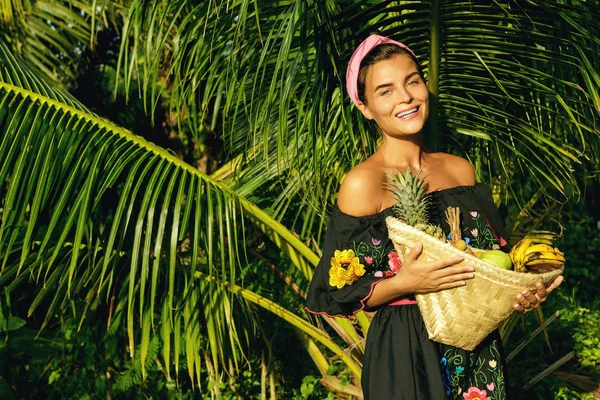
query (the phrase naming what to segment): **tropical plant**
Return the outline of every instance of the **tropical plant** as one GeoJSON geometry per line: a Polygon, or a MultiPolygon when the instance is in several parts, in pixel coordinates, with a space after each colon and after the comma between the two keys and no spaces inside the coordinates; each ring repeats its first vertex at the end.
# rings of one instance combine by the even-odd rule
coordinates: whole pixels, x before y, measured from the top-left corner
{"type": "Polygon", "coordinates": [[[0,35],[14,53],[19,55],[38,76],[42,76],[58,84],[68,85],[72,84],[76,77],[78,63],[82,52],[87,47],[94,47],[95,41],[95,34],[99,29],[98,23],[107,24],[109,20],[115,23],[119,20],[119,12],[122,8],[117,2],[111,1],[104,2],[104,7],[99,8],[95,2],[63,0],[12,0],[3,2],[0,6],[0,35]]]}
{"type": "Polygon", "coordinates": [[[166,151],[94,115],[67,94],[39,79],[2,43],[0,95],[0,184],[3,194],[0,252],[2,259],[0,283],[10,293],[28,281],[35,282],[37,296],[31,303],[30,314],[49,298],[48,320],[74,296],[85,299],[92,308],[104,303],[127,324],[131,355],[138,344],[143,374],[152,331],[159,331],[164,345],[161,351],[167,377],[185,354],[191,379],[199,382],[200,350],[210,350],[213,365],[241,364],[240,353],[251,330],[233,311],[241,299],[269,310],[297,327],[299,342],[306,347],[328,386],[350,394],[357,389],[329,378],[329,351],[342,360],[357,382],[368,318],[361,312],[356,326],[343,319],[325,320],[334,330],[322,328],[320,321],[247,289],[239,269],[256,255],[245,253],[250,232],[261,230],[291,261],[283,274],[299,273],[299,284],[306,285],[315,266],[326,215],[345,172],[372,151],[378,138],[350,105],[343,90],[345,64],[357,41],[375,28],[410,45],[422,61],[433,100],[428,138],[433,148],[446,148],[472,159],[480,179],[493,185],[499,203],[531,212],[577,193],[576,174],[592,174],[585,167],[599,164],[598,115],[600,108],[598,60],[600,21],[597,2],[573,1],[550,2],[334,1],[167,1],[131,1],[123,29],[118,75],[129,89],[137,81],[150,114],[167,91],[179,121],[198,136],[205,123],[223,140],[227,152],[224,166],[209,177],[166,151]],[[199,349],[201,332],[209,338],[205,349],[199,349]],[[336,332],[342,340],[333,340],[327,332],[336,332]]]}

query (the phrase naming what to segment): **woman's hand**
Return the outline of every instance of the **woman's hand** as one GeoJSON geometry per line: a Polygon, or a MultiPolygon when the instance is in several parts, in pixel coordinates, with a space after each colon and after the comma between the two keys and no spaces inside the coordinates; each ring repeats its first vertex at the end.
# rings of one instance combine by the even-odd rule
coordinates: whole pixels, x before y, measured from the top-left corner
{"type": "Polygon", "coordinates": [[[407,293],[426,293],[463,286],[466,284],[466,280],[474,278],[474,268],[462,265],[457,265],[465,258],[459,257],[452,257],[429,262],[420,262],[416,260],[422,251],[422,244],[417,244],[405,258],[402,267],[393,279],[397,280],[398,284],[403,286],[407,293]]]}
{"type": "Polygon", "coordinates": [[[547,295],[559,286],[563,281],[562,275],[552,281],[548,287],[544,287],[541,281],[536,283],[536,292],[534,293],[527,290],[522,291],[522,293],[517,296],[518,303],[514,304],[514,307],[516,311],[523,314],[536,308],[546,300],[547,295]]]}

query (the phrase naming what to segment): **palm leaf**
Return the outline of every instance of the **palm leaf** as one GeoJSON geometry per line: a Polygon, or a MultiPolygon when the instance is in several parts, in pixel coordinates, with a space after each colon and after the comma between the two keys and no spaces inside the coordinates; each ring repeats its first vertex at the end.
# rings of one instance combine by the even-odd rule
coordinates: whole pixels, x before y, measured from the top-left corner
{"type": "Polygon", "coordinates": [[[81,55],[86,49],[94,47],[97,30],[97,19],[104,21],[106,25],[119,19],[114,10],[119,7],[112,1],[104,1],[101,7],[93,2],[85,2],[69,0],[63,1],[34,1],[10,0],[0,3],[0,38],[6,42],[13,52],[19,55],[36,75],[43,76],[56,84],[72,85],[76,77],[78,63],[81,55]]]}
{"type": "MultiPolygon", "coordinates": [[[[344,172],[371,152],[377,140],[370,125],[364,124],[343,93],[343,77],[346,63],[357,40],[375,28],[410,45],[421,59],[433,97],[429,137],[430,145],[470,157],[481,181],[501,181],[501,202],[524,203],[541,188],[544,196],[571,196],[579,191],[575,177],[590,161],[593,166],[599,158],[598,37],[600,30],[597,2],[446,2],[438,1],[330,2],[214,2],[198,5],[182,0],[161,6],[158,2],[133,2],[132,10],[155,7],[160,15],[182,9],[190,10],[173,29],[149,24],[159,18],[130,19],[122,48],[133,58],[138,47],[155,57],[137,57],[151,82],[159,69],[171,71],[169,83],[174,87],[173,105],[192,112],[213,113],[214,128],[220,131],[231,155],[246,154],[239,166],[234,186],[248,195],[263,187],[265,181],[274,182],[273,196],[263,199],[273,217],[291,222],[303,237],[320,232],[327,207],[331,203],[344,172]],[[154,29],[168,36],[152,43],[147,40],[154,29]],[[198,31],[206,33],[204,40],[198,40],[198,31]]],[[[138,65],[123,61],[124,75],[133,79],[138,65]]]]}
{"type": "MultiPolygon", "coordinates": [[[[69,95],[37,78],[0,42],[0,156],[0,186],[3,191],[2,223],[0,227],[1,284],[9,293],[28,281],[37,284],[37,295],[30,306],[29,315],[50,298],[45,324],[70,298],[79,297],[96,306],[103,302],[115,304],[114,313],[124,312],[129,336],[129,350],[133,356],[136,342],[140,343],[142,373],[152,332],[159,319],[162,338],[172,344],[176,362],[180,351],[178,339],[183,337],[188,355],[188,370],[192,379],[198,379],[200,334],[207,334],[215,363],[223,361],[224,348],[235,356],[240,345],[236,323],[231,313],[232,301],[222,287],[205,280],[199,282],[198,273],[239,285],[238,269],[245,263],[243,225],[249,222],[261,229],[285,251],[308,279],[317,258],[300,240],[261,210],[223,184],[201,173],[165,150],[89,112],[69,95]],[[188,252],[180,248],[185,240],[192,244],[188,252]]],[[[168,351],[162,351],[168,365],[170,360],[168,351]]]]}

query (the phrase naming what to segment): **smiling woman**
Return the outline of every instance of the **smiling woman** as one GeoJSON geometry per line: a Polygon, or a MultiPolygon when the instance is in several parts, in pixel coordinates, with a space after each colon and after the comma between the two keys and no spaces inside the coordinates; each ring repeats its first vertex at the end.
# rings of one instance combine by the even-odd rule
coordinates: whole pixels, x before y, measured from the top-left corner
{"type": "MultiPolygon", "coordinates": [[[[498,333],[494,332],[471,352],[429,340],[414,295],[464,286],[466,280],[473,278],[473,268],[460,264],[462,258],[455,257],[429,262],[417,261],[422,247],[417,245],[401,263],[388,234],[385,218],[392,214],[395,199],[388,190],[391,174],[406,170],[421,171],[430,189],[433,207],[429,222],[443,227],[446,236],[450,230],[443,216],[448,206],[460,208],[463,218],[463,237],[473,240],[485,233],[489,239],[485,245],[489,248],[501,248],[506,245],[504,228],[488,187],[476,183],[474,170],[468,161],[453,155],[428,150],[423,144],[424,129],[429,113],[429,93],[417,59],[404,44],[374,34],[364,41],[356,50],[350,61],[347,76],[347,88],[351,99],[365,117],[376,122],[382,134],[381,145],[374,154],[351,170],[341,184],[337,205],[331,215],[322,257],[312,280],[306,304],[308,311],[329,316],[351,316],[364,309],[377,312],[368,331],[361,383],[365,399],[407,399],[415,400],[455,398],[505,399],[502,347],[498,333]],[[485,221],[485,225],[479,226],[476,221],[485,221]],[[467,217],[477,215],[477,219],[467,217]]],[[[547,293],[542,288],[538,294],[515,300],[515,309],[535,308],[547,293]]],[[[561,283],[558,279],[548,292],[561,283]]]]}
{"type": "MultiPolygon", "coordinates": [[[[369,92],[357,106],[367,119],[374,120],[386,136],[416,135],[421,132],[428,116],[428,108],[429,92],[421,73],[418,65],[407,53],[391,53],[389,58],[367,65],[371,68],[363,67],[362,71],[366,71],[359,75],[359,82],[364,81],[364,87],[369,87],[369,92]]],[[[392,46],[392,48],[401,49],[393,44],[387,44],[382,46],[392,46]]]]}

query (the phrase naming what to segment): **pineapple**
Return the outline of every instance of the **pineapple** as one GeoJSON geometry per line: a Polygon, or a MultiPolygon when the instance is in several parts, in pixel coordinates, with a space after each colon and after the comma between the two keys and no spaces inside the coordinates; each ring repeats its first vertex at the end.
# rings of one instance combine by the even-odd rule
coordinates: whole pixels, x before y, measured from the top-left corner
{"type": "Polygon", "coordinates": [[[428,191],[428,186],[423,179],[418,179],[422,169],[414,176],[408,167],[405,174],[398,170],[395,174],[387,174],[391,181],[387,188],[392,194],[396,202],[393,207],[394,215],[403,222],[434,237],[445,241],[445,237],[440,227],[429,223],[429,208],[431,204],[431,197],[428,191]]]}

